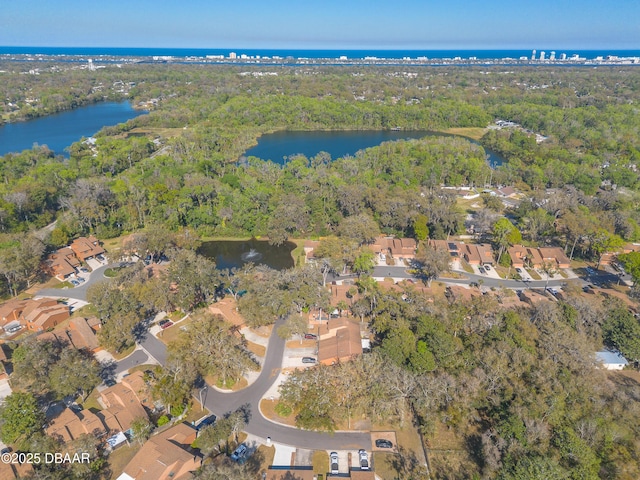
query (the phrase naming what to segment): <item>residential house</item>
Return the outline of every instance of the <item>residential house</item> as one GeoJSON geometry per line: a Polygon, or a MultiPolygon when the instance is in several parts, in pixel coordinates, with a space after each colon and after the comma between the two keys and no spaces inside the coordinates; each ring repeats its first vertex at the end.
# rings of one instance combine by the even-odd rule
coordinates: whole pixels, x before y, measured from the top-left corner
{"type": "Polygon", "coordinates": [[[21,479],[30,478],[34,471],[33,465],[27,462],[23,463],[0,462],[0,479],[5,480],[17,480],[21,479]]]}
{"type": "Polygon", "coordinates": [[[137,397],[145,408],[152,410],[155,408],[149,385],[144,379],[144,374],[142,371],[138,371],[123,377],[121,381],[122,385],[134,392],[137,397]]]}
{"type": "Polygon", "coordinates": [[[97,414],[100,418],[111,434],[121,432],[126,433],[130,431],[132,423],[137,419],[142,417],[147,419],[147,414],[140,400],[134,391],[120,383],[106,389],[101,392],[100,401],[106,407],[97,414]]]}
{"type": "Polygon", "coordinates": [[[541,268],[544,264],[544,260],[538,249],[536,248],[527,247],[527,258],[528,266],[532,268],[541,268]]]}
{"type": "Polygon", "coordinates": [[[71,409],[65,408],[62,413],[52,420],[46,430],[47,435],[52,436],[59,439],[65,443],[73,441],[86,434],[98,437],[104,435],[106,432],[105,426],[97,415],[86,409],[76,413],[71,409]]]}
{"type": "Polygon", "coordinates": [[[609,370],[621,370],[625,368],[629,363],[625,357],[619,352],[607,351],[602,351],[596,352],[596,357],[597,361],[601,363],[603,368],[609,370]]]}
{"type": "Polygon", "coordinates": [[[84,349],[93,353],[100,351],[102,349],[97,339],[96,332],[91,325],[95,325],[96,318],[94,316],[91,320],[81,317],[71,318],[69,324],[69,328],[65,331],[72,345],[77,349],[84,349]]]}
{"type": "Polygon", "coordinates": [[[527,259],[527,250],[524,246],[520,245],[515,245],[508,248],[508,253],[511,259],[512,265],[515,268],[525,268],[525,264],[527,259]]]}
{"type": "Polygon", "coordinates": [[[362,354],[362,343],[359,325],[346,319],[336,319],[334,320],[329,320],[328,324],[319,327],[320,340],[318,350],[318,362],[328,365],[351,360],[354,357],[362,354]]]}
{"type": "Polygon", "coordinates": [[[70,315],[68,306],[57,302],[57,300],[47,299],[41,299],[37,300],[30,300],[22,312],[20,319],[21,324],[25,325],[30,331],[43,331],[54,327],[64,320],[66,320],[70,315]]]}
{"type": "Polygon", "coordinates": [[[0,327],[4,327],[8,324],[16,324],[13,322],[19,321],[21,315],[25,307],[28,305],[29,301],[28,299],[23,300],[19,300],[14,298],[6,302],[0,306],[0,327]]]}
{"type": "Polygon", "coordinates": [[[417,243],[415,239],[409,238],[397,238],[385,236],[379,236],[369,247],[379,258],[381,260],[385,260],[387,255],[389,255],[394,258],[411,259],[415,258],[417,243]]]}
{"type": "Polygon", "coordinates": [[[493,265],[495,262],[492,247],[488,244],[480,244],[475,246],[478,252],[480,259],[480,265],[493,265]]]}
{"type": "Polygon", "coordinates": [[[117,480],[177,480],[192,479],[195,471],[201,466],[202,458],[189,447],[196,438],[196,430],[184,423],[180,423],[150,438],[126,466],[117,480]]]}
{"type": "Polygon", "coordinates": [[[89,237],[80,237],[72,242],[70,246],[71,249],[77,258],[82,261],[92,258],[105,253],[104,249],[99,244],[98,240],[94,235],[89,237]]]}
{"type": "Polygon", "coordinates": [[[570,268],[570,260],[565,254],[562,248],[558,247],[542,247],[538,249],[543,259],[543,263],[551,263],[554,267],[562,269],[570,268]]]}
{"type": "Polygon", "coordinates": [[[54,276],[60,280],[63,280],[76,273],[78,268],[81,264],[72,249],[68,247],[64,247],[49,256],[46,262],[46,268],[51,275],[54,276]]]}
{"type": "Polygon", "coordinates": [[[481,265],[482,261],[480,254],[475,244],[468,244],[460,243],[459,245],[462,258],[467,261],[470,265],[481,265]]]}

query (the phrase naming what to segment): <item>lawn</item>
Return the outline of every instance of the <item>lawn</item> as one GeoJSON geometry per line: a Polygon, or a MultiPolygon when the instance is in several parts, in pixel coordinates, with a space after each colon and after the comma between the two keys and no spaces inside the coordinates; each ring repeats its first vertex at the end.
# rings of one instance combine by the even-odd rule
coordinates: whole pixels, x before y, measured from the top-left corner
{"type": "Polygon", "coordinates": [[[255,355],[260,357],[264,357],[266,354],[266,348],[262,345],[257,344],[250,341],[246,341],[246,348],[255,355]]]}
{"type": "Polygon", "coordinates": [[[398,452],[385,452],[377,451],[373,452],[373,463],[376,474],[381,478],[386,479],[403,479],[407,477],[407,473],[403,467],[409,463],[414,463],[418,465],[424,465],[425,461],[423,449],[420,437],[418,432],[414,426],[410,424],[401,429],[395,425],[381,424],[382,425],[375,425],[374,431],[391,431],[395,430],[397,443],[395,446],[398,452]]]}
{"type": "Polygon", "coordinates": [[[312,458],[312,462],[314,474],[321,474],[323,475],[329,472],[330,467],[329,462],[329,456],[327,452],[323,450],[314,451],[312,458]]]}
{"type": "Polygon", "coordinates": [[[287,417],[282,417],[275,412],[275,408],[279,400],[262,399],[260,403],[260,410],[265,417],[279,423],[291,426],[295,426],[295,416],[293,413],[287,417]]]}
{"type": "Polygon", "coordinates": [[[192,321],[191,317],[187,319],[171,326],[166,329],[162,330],[158,333],[157,338],[167,345],[175,341],[184,331],[188,330],[190,324],[192,321]]]}
{"type": "Polygon", "coordinates": [[[109,455],[108,459],[108,463],[111,474],[111,479],[114,480],[118,478],[122,473],[125,467],[140,449],[141,445],[137,442],[134,442],[129,445],[124,445],[118,448],[109,455]]]}
{"type": "Polygon", "coordinates": [[[94,411],[98,410],[102,410],[102,406],[99,404],[98,399],[100,395],[96,387],[88,396],[82,404],[83,408],[94,411]]]}

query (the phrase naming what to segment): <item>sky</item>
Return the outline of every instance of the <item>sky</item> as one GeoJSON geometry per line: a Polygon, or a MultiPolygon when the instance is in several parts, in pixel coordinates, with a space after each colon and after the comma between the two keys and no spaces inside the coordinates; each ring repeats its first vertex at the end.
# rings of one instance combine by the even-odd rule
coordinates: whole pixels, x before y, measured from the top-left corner
{"type": "Polygon", "coordinates": [[[539,0],[533,1],[511,0],[386,0],[243,0],[227,1],[205,0],[108,0],[91,2],[84,0],[0,0],[0,46],[65,46],[209,48],[357,49],[593,49],[640,49],[640,1],[636,0],[539,0]]]}

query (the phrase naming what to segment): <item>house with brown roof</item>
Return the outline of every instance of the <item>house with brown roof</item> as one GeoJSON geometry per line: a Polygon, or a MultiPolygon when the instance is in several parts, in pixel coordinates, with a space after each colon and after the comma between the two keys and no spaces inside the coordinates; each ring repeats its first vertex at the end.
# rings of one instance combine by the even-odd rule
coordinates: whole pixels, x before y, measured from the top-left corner
{"type": "Polygon", "coordinates": [[[59,279],[63,280],[76,273],[78,268],[81,264],[72,249],[68,247],[64,247],[49,256],[45,263],[46,269],[50,275],[54,276],[59,279]]]}
{"type": "Polygon", "coordinates": [[[122,432],[125,433],[129,431],[133,422],[140,417],[148,418],[147,414],[138,397],[134,391],[122,384],[118,383],[106,389],[101,392],[100,402],[106,407],[97,414],[107,428],[112,433],[122,432]]]}
{"type": "Polygon", "coordinates": [[[140,401],[143,406],[152,411],[155,407],[149,385],[144,379],[144,374],[141,370],[124,376],[121,381],[122,385],[134,392],[134,393],[140,401]]]}
{"type": "Polygon", "coordinates": [[[71,249],[77,258],[82,261],[85,261],[98,255],[105,253],[104,249],[100,246],[97,238],[94,235],[87,237],[80,237],[73,241],[70,246],[71,249]]]}
{"type": "Polygon", "coordinates": [[[196,430],[185,424],[180,423],[150,438],[126,466],[117,480],[181,480],[193,478],[193,473],[202,465],[202,459],[199,454],[194,452],[190,446],[196,438],[196,430]]]}
{"type": "Polygon", "coordinates": [[[389,255],[394,258],[412,259],[415,258],[417,243],[415,239],[409,238],[396,238],[388,236],[378,236],[374,242],[368,246],[381,260],[385,259],[387,255],[389,255]]]}
{"type": "Polygon", "coordinates": [[[23,463],[0,462],[0,478],[3,480],[17,480],[21,479],[30,478],[30,476],[34,471],[33,465],[27,462],[23,463]]]}
{"type": "Polygon", "coordinates": [[[492,247],[488,244],[480,244],[475,246],[478,252],[480,259],[481,265],[487,265],[485,264],[493,265],[495,262],[492,247]]]}
{"type": "Polygon", "coordinates": [[[508,248],[508,253],[510,257],[512,262],[512,266],[515,268],[524,268],[527,256],[527,250],[524,246],[520,245],[515,245],[508,248]]]}
{"type": "Polygon", "coordinates": [[[461,255],[470,265],[480,265],[482,260],[477,248],[476,244],[467,244],[461,243],[459,244],[461,255]]]}
{"type": "Polygon", "coordinates": [[[535,268],[541,268],[544,264],[544,260],[538,248],[527,247],[527,262],[530,267],[535,268]]]}
{"type": "Polygon", "coordinates": [[[556,267],[561,269],[570,268],[570,260],[565,254],[562,248],[558,247],[542,247],[538,249],[543,259],[543,263],[552,263],[556,267]]]}
{"type": "Polygon", "coordinates": [[[65,408],[62,413],[52,420],[46,430],[47,435],[60,439],[64,443],[70,442],[77,439],[83,435],[92,435],[98,437],[104,435],[106,431],[105,427],[97,415],[86,409],[76,413],[69,408],[65,408]]]}
{"type": "Polygon", "coordinates": [[[50,299],[40,299],[38,300],[30,300],[22,312],[20,319],[21,324],[25,325],[30,331],[43,331],[54,327],[70,316],[69,307],[54,300],[50,299]]]}
{"type": "Polygon", "coordinates": [[[362,354],[362,343],[359,325],[344,318],[331,320],[325,325],[319,327],[319,332],[320,338],[318,350],[318,362],[328,365],[351,360],[355,356],[362,354]]]}
{"type": "Polygon", "coordinates": [[[91,326],[87,318],[79,317],[70,319],[69,328],[65,331],[72,345],[77,349],[84,349],[93,353],[99,352],[102,348],[99,344],[96,334],[96,332],[91,326]]]}
{"type": "Polygon", "coordinates": [[[9,323],[19,321],[21,315],[25,307],[28,305],[29,301],[28,299],[19,300],[15,298],[6,302],[0,306],[0,327],[3,327],[9,323]]]}

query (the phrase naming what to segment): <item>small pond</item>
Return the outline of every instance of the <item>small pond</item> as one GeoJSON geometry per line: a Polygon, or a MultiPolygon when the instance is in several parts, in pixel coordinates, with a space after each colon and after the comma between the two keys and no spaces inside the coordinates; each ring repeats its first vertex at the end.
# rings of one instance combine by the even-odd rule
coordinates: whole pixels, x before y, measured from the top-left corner
{"type": "MultiPolygon", "coordinates": [[[[299,154],[303,154],[309,159],[323,151],[329,153],[333,160],[349,155],[353,156],[360,150],[380,145],[382,143],[388,141],[423,138],[427,136],[446,137],[459,137],[479,145],[478,142],[469,138],[451,134],[429,131],[385,131],[281,131],[261,136],[258,140],[258,144],[245,152],[243,157],[253,156],[265,160],[270,160],[275,163],[282,164],[286,163],[287,158],[299,154]]],[[[489,165],[495,168],[503,163],[504,159],[492,151],[485,149],[489,165]]]]}
{"type": "Polygon", "coordinates": [[[286,242],[280,246],[275,246],[271,245],[265,240],[249,239],[251,240],[217,240],[204,242],[199,249],[198,253],[215,261],[216,265],[218,269],[226,269],[239,268],[248,263],[263,264],[277,270],[282,270],[294,267],[294,262],[291,252],[295,249],[296,245],[291,242],[286,242]]]}

